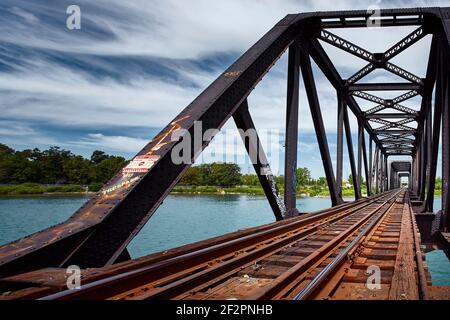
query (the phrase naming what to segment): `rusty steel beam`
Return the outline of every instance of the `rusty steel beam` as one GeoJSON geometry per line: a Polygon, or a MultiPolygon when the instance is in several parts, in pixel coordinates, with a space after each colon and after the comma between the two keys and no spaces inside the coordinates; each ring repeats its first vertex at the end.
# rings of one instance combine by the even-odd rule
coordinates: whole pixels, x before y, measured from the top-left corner
{"type": "Polygon", "coordinates": [[[348,85],[348,89],[350,92],[357,91],[384,91],[407,90],[420,90],[422,86],[418,84],[410,83],[358,83],[354,84],[348,85]]]}
{"type": "Polygon", "coordinates": [[[359,182],[357,178],[358,173],[356,169],[354,153],[353,146],[351,131],[346,104],[343,105],[344,109],[344,123],[345,133],[347,144],[347,148],[349,156],[349,159],[352,176],[355,198],[357,200],[361,198],[361,190],[359,182]]]}
{"type": "Polygon", "coordinates": [[[254,167],[255,172],[259,180],[277,221],[282,220],[286,214],[286,209],[279,194],[277,186],[264,151],[248,108],[248,103],[246,99],[233,114],[233,118],[243,141],[248,154],[254,167]]]}
{"type": "Polygon", "coordinates": [[[314,76],[312,71],[310,58],[308,53],[302,50],[300,60],[300,65],[304,82],[307,97],[315,129],[320,151],[331,199],[332,205],[334,206],[343,202],[339,195],[334,174],[325,130],[315,83],[314,76]]]}
{"type": "Polygon", "coordinates": [[[368,163],[366,146],[365,135],[364,129],[362,124],[361,123],[362,139],[362,145],[361,143],[363,159],[364,166],[364,170],[366,182],[367,194],[369,196],[371,195],[370,186],[369,163],[368,165],[368,163]]]}
{"type": "MultiPolygon", "coordinates": [[[[438,63],[435,99],[434,109],[433,130],[429,135],[429,139],[428,144],[429,148],[430,164],[428,172],[427,193],[423,210],[425,212],[433,212],[434,196],[438,155],[439,150],[441,115],[442,117],[442,109],[445,102],[447,79],[445,72],[445,66],[446,62],[444,59],[444,54],[441,46],[439,49],[439,56],[438,63]]],[[[431,128],[430,124],[429,128],[431,128]]]]}
{"type": "Polygon", "coordinates": [[[339,197],[343,198],[342,197],[342,187],[343,155],[343,142],[344,120],[344,104],[345,102],[341,92],[337,91],[337,100],[338,104],[337,109],[338,113],[337,120],[337,140],[336,163],[336,182],[338,190],[339,197]]]}
{"type": "Polygon", "coordinates": [[[298,43],[295,42],[289,46],[288,68],[287,89],[286,129],[285,140],[285,155],[284,178],[284,201],[286,208],[287,215],[295,215],[296,211],[296,189],[297,183],[296,179],[297,159],[298,135],[298,120],[299,98],[299,69],[300,49],[298,43]]]}

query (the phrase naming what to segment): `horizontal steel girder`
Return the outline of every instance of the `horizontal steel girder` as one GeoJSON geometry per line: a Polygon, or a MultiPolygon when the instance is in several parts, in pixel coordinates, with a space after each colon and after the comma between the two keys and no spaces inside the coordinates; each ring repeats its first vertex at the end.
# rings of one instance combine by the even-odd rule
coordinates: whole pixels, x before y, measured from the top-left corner
{"type": "Polygon", "coordinates": [[[358,84],[354,84],[348,85],[348,91],[352,92],[355,91],[381,91],[404,90],[420,90],[422,86],[418,84],[412,83],[356,83],[358,84]]]}

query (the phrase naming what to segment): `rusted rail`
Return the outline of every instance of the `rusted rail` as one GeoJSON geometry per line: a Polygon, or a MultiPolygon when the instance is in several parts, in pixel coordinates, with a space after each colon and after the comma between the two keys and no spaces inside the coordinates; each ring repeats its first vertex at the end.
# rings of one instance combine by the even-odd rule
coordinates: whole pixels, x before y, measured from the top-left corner
{"type": "Polygon", "coordinates": [[[420,252],[420,246],[416,247],[414,235],[415,229],[414,217],[410,211],[409,199],[404,190],[395,190],[321,212],[269,225],[255,232],[247,233],[239,237],[225,238],[210,246],[205,246],[189,252],[180,252],[174,256],[134,268],[131,264],[126,271],[110,276],[107,268],[102,270],[103,276],[94,281],[83,284],[81,290],[66,290],[49,294],[48,290],[35,297],[43,300],[88,299],[242,299],[304,299],[343,298],[347,292],[349,298],[358,298],[351,295],[356,284],[361,292],[367,281],[367,268],[373,265],[380,267],[381,284],[379,290],[372,291],[366,288],[366,294],[378,298],[395,298],[390,291],[397,290],[400,298],[411,299],[426,298],[426,284],[422,283],[427,271],[420,260],[408,276],[414,283],[404,292],[391,283],[397,276],[406,276],[393,266],[399,254],[404,255],[407,250],[411,251],[412,261],[406,261],[409,266],[420,252]],[[348,280],[352,289],[344,290],[348,280]],[[403,246],[400,237],[407,243],[403,246]],[[363,264],[360,259],[366,259],[363,264]]]}

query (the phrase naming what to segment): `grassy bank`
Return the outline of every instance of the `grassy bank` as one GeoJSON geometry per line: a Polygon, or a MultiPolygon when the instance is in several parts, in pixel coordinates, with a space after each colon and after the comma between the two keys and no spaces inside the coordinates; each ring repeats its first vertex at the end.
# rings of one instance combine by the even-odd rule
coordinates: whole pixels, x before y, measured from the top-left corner
{"type": "Polygon", "coordinates": [[[86,193],[86,188],[82,186],[78,185],[57,185],[59,186],[51,185],[43,185],[32,183],[23,183],[25,184],[13,185],[0,185],[0,195],[31,195],[40,194],[55,193],[53,194],[62,193],[86,193]]]}
{"type": "MultiPolygon", "coordinates": [[[[177,186],[171,191],[174,193],[197,194],[245,194],[260,195],[264,195],[264,192],[262,188],[257,186],[251,187],[235,187],[225,188],[210,186],[192,186],[194,187],[177,186]]],[[[329,191],[325,188],[319,189],[312,187],[307,187],[299,190],[297,192],[298,195],[310,196],[329,197],[329,191]]],[[[343,189],[343,197],[350,197],[354,195],[353,189],[343,189]]],[[[279,191],[281,195],[284,193],[284,189],[281,187],[279,191]]],[[[364,188],[361,193],[366,194],[366,190],[364,188]]]]}
{"type": "MultiPolygon", "coordinates": [[[[87,191],[85,186],[77,185],[44,185],[32,183],[23,183],[25,184],[11,185],[0,185],[0,195],[27,195],[77,193],[96,192],[101,188],[101,185],[97,184],[89,186],[87,191]]],[[[172,193],[179,194],[241,194],[264,195],[264,190],[260,187],[256,186],[244,187],[246,186],[225,188],[213,186],[195,186],[191,187],[181,186],[176,186],[172,191],[172,193]]],[[[308,196],[329,197],[329,190],[325,187],[320,188],[314,187],[304,187],[297,191],[298,195],[308,196]]],[[[343,197],[352,197],[354,193],[353,189],[347,188],[342,191],[343,197]]],[[[441,190],[436,190],[435,195],[441,195],[441,190]]],[[[279,189],[280,194],[284,194],[284,188],[279,189]]],[[[362,190],[363,195],[367,194],[366,190],[364,187],[362,190]]]]}

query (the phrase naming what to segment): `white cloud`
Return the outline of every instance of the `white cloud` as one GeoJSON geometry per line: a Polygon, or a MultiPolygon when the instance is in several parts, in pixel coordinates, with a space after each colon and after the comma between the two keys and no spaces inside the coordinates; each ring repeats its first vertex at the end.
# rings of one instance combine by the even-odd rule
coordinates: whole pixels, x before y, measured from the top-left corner
{"type": "Polygon", "coordinates": [[[12,13],[23,19],[28,23],[32,24],[33,23],[38,23],[39,21],[39,19],[33,14],[22,9],[18,7],[12,7],[10,10],[12,13]]]}
{"type": "Polygon", "coordinates": [[[134,153],[138,151],[144,147],[148,142],[147,140],[143,139],[134,138],[125,136],[110,136],[104,135],[100,133],[92,133],[78,141],[73,141],[68,143],[67,145],[83,146],[88,147],[105,149],[109,151],[130,152],[134,153]]]}

